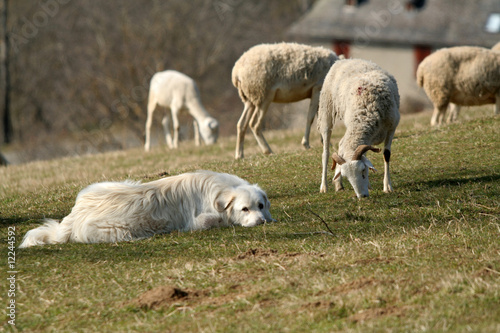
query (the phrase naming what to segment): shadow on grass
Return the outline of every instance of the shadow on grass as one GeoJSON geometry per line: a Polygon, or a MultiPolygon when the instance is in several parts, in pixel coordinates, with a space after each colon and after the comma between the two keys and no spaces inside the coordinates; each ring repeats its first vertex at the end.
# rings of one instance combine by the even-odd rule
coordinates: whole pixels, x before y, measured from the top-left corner
{"type": "Polygon", "coordinates": [[[41,225],[44,221],[44,219],[48,218],[53,219],[59,221],[60,221],[67,215],[61,216],[49,216],[51,217],[40,215],[42,216],[30,217],[14,217],[0,218],[0,229],[5,228],[9,226],[20,226],[29,225],[32,227],[36,225],[41,225]]]}
{"type": "Polygon", "coordinates": [[[13,226],[23,224],[23,223],[32,220],[30,219],[22,218],[18,218],[12,217],[14,218],[0,218],[0,229],[6,228],[9,226],[13,226]]]}
{"type": "Polygon", "coordinates": [[[407,185],[411,186],[420,187],[426,187],[431,188],[447,186],[458,186],[466,184],[474,183],[489,182],[496,182],[500,179],[500,175],[492,175],[490,176],[485,176],[469,178],[458,178],[444,179],[440,179],[425,181],[408,182],[407,185]]]}

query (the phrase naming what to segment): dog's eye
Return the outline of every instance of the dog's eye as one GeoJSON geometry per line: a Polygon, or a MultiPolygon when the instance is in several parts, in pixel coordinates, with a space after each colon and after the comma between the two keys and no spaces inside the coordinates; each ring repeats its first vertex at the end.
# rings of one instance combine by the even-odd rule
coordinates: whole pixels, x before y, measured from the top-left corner
{"type": "Polygon", "coordinates": [[[242,209],[243,212],[247,212],[250,210],[246,207],[245,207],[243,208],[242,209]]]}
{"type": "Polygon", "coordinates": [[[260,210],[261,208],[261,211],[264,207],[265,206],[261,203],[260,202],[258,206],[260,210]]]}

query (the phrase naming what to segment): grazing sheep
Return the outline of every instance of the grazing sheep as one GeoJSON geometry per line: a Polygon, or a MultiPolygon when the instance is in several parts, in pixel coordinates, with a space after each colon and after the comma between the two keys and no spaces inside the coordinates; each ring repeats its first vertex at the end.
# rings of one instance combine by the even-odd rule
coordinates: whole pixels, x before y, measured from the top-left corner
{"type": "Polygon", "coordinates": [[[486,48],[466,46],[445,48],[435,52],[424,59],[418,67],[417,72],[417,84],[424,89],[434,106],[434,112],[431,119],[431,126],[442,124],[447,108],[451,102],[451,112],[446,122],[453,122],[458,116],[460,106],[474,106],[495,103],[495,114],[499,114],[500,110],[500,52],[496,52],[486,48]]]}
{"type": "Polygon", "coordinates": [[[305,134],[302,140],[302,144],[305,148],[309,148],[309,142],[310,128],[317,112],[320,91],[326,74],[331,66],[337,59],[335,53],[325,48],[315,47],[293,43],[281,43],[277,44],[261,44],[248,49],[236,62],[232,71],[232,81],[235,86],[244,105],[244,109],[237,125],[237,138],[235,158],[239,159],[244,157],[244,141],[245,133],[249,124],[258,143],[264,154],[271,154],[272,151],[264,137],[262,131],[263,120],[269,106],[272,102],[279,103],[287,103],[296,102],[307,98],[311,98],[306,125],[305,134]]]}
{"type": "Polygon", "coordinates": [[[170,119],[168,114],[165,115],[162,121],[163,126],[167,143],[170,148],[178,148],[179,126],[178,114],[183,110],[187,110],[195,119],[194,123],[195,133],[195,142],[199,145],[199,138],[198,134],[200,134],[206,144],[213,144],[217,141],[219,125],[218,121],[207,112],[201,102],[199,91],[196,84],[193,79],[182,73],[172,70],[165,71],[156,73],[151,79],[147,111],[145,150],[149,152],[151,145],[151,129],[154,112],[157,106],[165,107],[170,110],[173,125],[174,135],[172,140],[170,129],[170,119]]]}
{"type": "Polygon", "coordinates": [[[346,131],[339,143],[338,153],[332,156],[335,173],[334,179],[337,191],[343,189],[342,182],[342,176],[346,176],[354,189],[358,198],[369,196],[369,188],[368,169],[375,170],[372,164],[364,155],[369,149],[379,153],[381,149],[371,146],[384,142],[384,192],[389,192],[393,190],[390,179],[389,164],[391,153],[391,143],[400,118],[399,109],[399,96],[397,84],[395,78],[372,62],[358,59],[338,60],[331,68],[325,79],[320,97],[318,116],[318,129],[322,135],[323,143],[321,192],[327,192],[327,172],[330,140],[333,126],[338,120],[343,121],[346,127],[346,131]]]}

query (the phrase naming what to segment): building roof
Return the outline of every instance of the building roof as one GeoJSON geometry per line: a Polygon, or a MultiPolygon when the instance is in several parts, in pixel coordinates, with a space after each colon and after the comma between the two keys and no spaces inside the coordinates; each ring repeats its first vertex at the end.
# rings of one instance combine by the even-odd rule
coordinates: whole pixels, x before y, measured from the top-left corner
{"type": "Polygon", "coordinates": [[[356,0],[360,4],[352,6],[346,5],[346,0],[317,0],[312,9],[289,29],[289,35],[319,41],[346,40],[365,45],[372,43],[378,44],[423,45],[438,47],[461,45],[473,45],[490,47],[500,41],[500,0],[432,0],[420,1],[398,0],[356,0]],[[407,9],[407,5],[412,2],[425,3],[421,9],[407,9]]]}

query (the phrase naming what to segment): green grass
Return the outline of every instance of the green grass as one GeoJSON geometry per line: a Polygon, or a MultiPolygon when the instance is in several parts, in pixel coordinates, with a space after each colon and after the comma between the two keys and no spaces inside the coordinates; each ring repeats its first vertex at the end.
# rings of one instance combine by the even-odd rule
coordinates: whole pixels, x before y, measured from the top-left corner
{"type": "MultiPolygon", "coordinates": [[[[44,217],[61,218],[69,213],[79,190],[95,181],[133,179],[147,181],[159,178],[161,173],[176,174],[201,168],[232,173],[258,184],[266,190],[272,203],[271,212],[277,222],[249,229],[239,227],[160,235],[146,240],[113,244],[62,244],[16,250],[16,327],[1,322],[5,331],[56,332],[148,332],[161,331],[184,332],[387,332],[442,331],[457,332],[500,332],[500,118],[491,116],[490,107],[471,113],[462,113],[460,123],[430,129],[428,113],[403,117],[394,141],[391,165],[394,194],[382,193],[383,172],[369,175],[372,186],[369,200],[357,200],[349,184],[344,192],[320,194],[321,148],[317,133],[313,133],[311,150],[300,148],[301,131],[267,132],[267,137],[276,154],[268,157],[259,154],[254,139],[247,135],[245,160],[233,161],[234,138],[223,138],[217,146],[197,148],[185,141],[178,152],[157,146],[149,155],[139,149],[105,154],[61,159],[0,168],[0,203],[2,258],[0,303],[4,308],[10,299],[7,294],[7,228],[15,226],[17,242],[44,217]],[[186,299],[165,299],[163,305],[149,309],[140,307],[137,299],[146,292],[161,286],[174,286],[189,293],[186,299]],[[325,222],[333,232],[334,236],[323,233],[326,229],[325,222]]],[[[367,153],[376,168],[383,170],[382,154],[367,153]]],[[[334,134],[335,148],[343,132],[340,127],[334,134]]]]}

